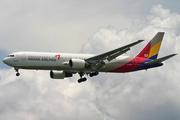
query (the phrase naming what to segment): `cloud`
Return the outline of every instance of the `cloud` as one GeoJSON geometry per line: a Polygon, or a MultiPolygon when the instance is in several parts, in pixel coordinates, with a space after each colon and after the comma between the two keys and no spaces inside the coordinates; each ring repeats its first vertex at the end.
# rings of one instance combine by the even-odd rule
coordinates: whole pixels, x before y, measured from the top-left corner
{"type": "Polygon", "coordinates": [[[1,114],[0,115],[1,119],[60,119],[58,118],[65,119],[83,119],[87,117],[87,119],[92,119],[92,115],[94,119],[102,119],[103,117],[102,113],[97,108],[94,102],[96,98],[95,99],[94,93],[96,92],[94,87],[92,83],[88,82],[84,84],[77,84],[77,82],[71,82],[67,79],[63,80],[51,80],[49,76],[49,72],[45,71],[37,71],[39,72],[32,71],[21,71],[21,78],[16,78],[12,69],[10,70],[1,70],[1,85],[0,89],[1,93],[0,95],[1,97],[0,106],[1,106],[0,110],[1,114]],[[25,73],[27,72],[30,74],[25,73]]]}
{"type": "Polygon", "coordinates": [[[179,41],[179,36],[180,30],[179,32],[180,24],[180,15],[176,13],[171,13],[170,10],[164,9],[161,4],[156,6],[153,6],[151,10],[151,14],[147,16],[146,20],[142,20],[136,19],[132,20],[132,24],[130,29],[123,29],[119,31],[118,31],[112,26],[110,26],[99,28],[99,30],[95,32],[92,36],[82,47],[80,51],[84,53],[90,53],[105,52],[109,50],[113,49],[137,40],[142,39],[147,40],[141,44],[137,45],[134,50],[130,52],[133,54],[131,55],[135,55],[142,50],[143,47],[153,38],[156,33],[160,31],[165,32],[164,40],[162,49],[161,53],[163,51],[172,53],[175,52],[179,52],[178,48],[174,49],[173,45],[178,45],[179,41]],[[163,48],[173,48],[169,50],[168,51],[163,48]],[[137,52],[137,47],[138,45],[139,50],[137,52]],[[169,44],[165,44],[165,42],[167,43],[169,44]]]}
{"type": "MultiPolygon", "coordinates": [[[[2,4],[0,6],[0,15],[1,17],[0,22],[1,26],[0,31],[0,45],[1,49],[9,53],[16,51],[37,51],[74,52],[78,52],[81,47],[93,33],[96,30],[100,27],[104,27],[108,25],[114,26],[118,30],[125,28],[130,28],[131,20],[135,18],[144,18],[144,14],[145,15],[149,14],[149,10],[152,4],[157,4],[159,3],[166,4],[173,9],[175,8],[173,4],[169,4],[163,0],[157,1],[156,0],[146,1],[139,0],[135,2],[131,0],[121,1],[117,0],[109,1],[93,0],[89,1],[75,0],[77,1],[61,0],[55,0],[51,1],[45,0],[34,1],[36,0],[28,1],[24,1],[20,0],[14,1],[12,0],[8,1],[2,0],[2,4]],[[68,44],[73,43],[74,44],[68,44]]],[[[177,12],[180,9],[176,9],[177,12]]]]}
{"type": "Polygon", "coordinates": [[[99,26],[105,26],[112,23],[112,25],[123,27],[127,27],[129,25],[130,19],[120,14],[113,14],[114,10],[107,9],[114,6],[115,2],[112,5],[107,2],[103,2],[97,3],[97,1],[91,2],[86,1],[86,2],[79,0],[75,2],[73,1],[66,1],[62,0],[58,1],[46,1],[48,0],[42,1],[43,0],[37,1],[25,1],[19,0],[15,2],[13,1],[9,2],[5,1],[0,6],[1,15],[2,19],[0,19],[1,26],[0,31],[0,39],[1,43],[0,47],[4,50],[9,52],[20,51],[47,51],[74,52],[78,52],[81,46],[91,35],[99,26]],[[124,22],[124,24],[119,24],[119,22],[124,22]],[[68,44],[73,43],[74,44],[68,44]]]}
{"type": "MultiPolygon", "coordinates": [[[[169,119],[174,116],[175,118],[179,118],[177,111],[179,111],[178,107],[179,103],[175,96],[179,94],[178,70],[180,72],[180,68],[176,67],[180,58],[177,56],[167,61],[166,61],[164,66],[160,68],[153,69],[146,72],[143,71],[134,73],[127,73],[127,75],[119,75],[119,77],[114,77],[114,73],[111,77],[107,77],[106,75],[95,78],[101,86],[105,81],[111,80],[115,85],[110,86],[108,92],[113,89],[117,87],[119,92],[118,96],[119,100],[115,96],[116,100],[111,101],[109,97],[108,101],[114,105],[112,111],[108,109],[108,113],[113,116],[117,119],[121,118],[122,119],[169,119]],[[124,78],[127,81],[123,85],[124,80],[124,78]],[[115,109],[117,105],[120,109],[115,109]]],[[[156,5],[150,10],[151,14],[147,16],[146,20],[143,21],[135,18],[132,22],[132,25],[130,29],[123,29],[118,31],[113,27],[111,26],[99,28],[99,30],[93,34],[91,38],[82,46],[81,51],[83,53],[95,53],[97,54],[108,51],[126,44],[139,39],[145,39],[145,42],[133,47],[131,51],[126,54],[131,55],[137,55],[142,49],[152,38],[156,33],[160,31],[165,32],[164,38],[159,56],[160,57],[173,53],[179,53],[180,51],[178,47],[176,47],[180,45],[179,40],[179,33],[178,31],[180,27],[177,27],[180,25],[179,20],[180,15],[177,13],[171,13],[171,11],[162,7],[162,5],[156,5]]],[[[110,95],[114,95],[112,92],[110,95]]]]}
{"type": "MultiPolygon", "coordinates": [[[[82,120],[80,119],[100,120],[98,119],[107,120],[115,120],[120,119],[129,120],[136,119],[134,120],[171,119],[179,119],[180,103],[178,96],[180,93],[179,70],[180,72],[179,63],[180,56],[176,56],[165,62],[164,66],[146,71],[142,71],[124,74],[106,73],[101,73],[98,77],[88,78],[86,82],[79,84],[75,81],[79,78],[78,74],[73,76],[75,77],[62,80],[52,80],[49,76],[49,71],[38,71],[20,70],[21,75],[20,77],[16,77],[13,69],[0,69],[0,118],[3,119],[55,119],[75,119],[82,120]]],[[[136,55],[158,31],[162,31],[166,32],[159,56],[164,56],[173,53],[179,53],[179,42],[180,36],[178,33],[180,23],[178,22],[179,18],[179,14],[163,8],[162,5],[155,5],[150,11],[150,15],[147,16],[145,20],[136,19],[132,20],[131,28],[119,30],[112,26],[102,27],[95,32],[81,48],[80,52],[85,53],[96,53],[96,54],[110,50],[140,39],[145,39],[144,42],[132,48],[126,55],[136,55]]]]}

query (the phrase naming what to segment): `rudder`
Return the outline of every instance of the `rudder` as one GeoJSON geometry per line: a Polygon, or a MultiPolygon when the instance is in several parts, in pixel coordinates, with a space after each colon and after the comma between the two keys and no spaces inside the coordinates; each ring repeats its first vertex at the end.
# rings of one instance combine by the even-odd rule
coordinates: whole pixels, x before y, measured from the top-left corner
{"type": "Polygon", "coordinates": [[[157,58],[161,44],[163,39],[164,33],[165,32],[158,32],[153,38],[145,47],[137,56],[138,57],[143,57],[149,59],[154,59],[152,60],[156,59],[157,59],[157,58]]]}

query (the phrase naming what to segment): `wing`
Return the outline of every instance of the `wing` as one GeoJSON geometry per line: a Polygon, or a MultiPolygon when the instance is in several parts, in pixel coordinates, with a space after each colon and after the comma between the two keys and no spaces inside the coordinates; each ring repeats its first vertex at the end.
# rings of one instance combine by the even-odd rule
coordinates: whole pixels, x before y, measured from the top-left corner
{"type": "Polygon", "coordinates": [[[97,55],[93,57],[89,58],[85,60],[86,62],[90,63],[90,65],[93,71],[94,70],[98,69],[104,66],[105,64],[103,60],[107,60],[110,61],[114,59],[124,53],[125,53],[130,50],[130,46],[131,47],[145,40],[139,40],[137,41],[132,43],[119,48],[113,50],[99,55],[97,55]]]}

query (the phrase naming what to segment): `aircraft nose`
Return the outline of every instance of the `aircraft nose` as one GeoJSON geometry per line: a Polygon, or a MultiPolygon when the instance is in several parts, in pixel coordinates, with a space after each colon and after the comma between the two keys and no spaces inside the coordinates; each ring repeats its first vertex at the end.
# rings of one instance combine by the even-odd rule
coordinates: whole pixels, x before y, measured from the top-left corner
{"type": "Polygon", "coordinates": [[[7,61],[5,57],[3,60],[3,61],[6,65],[6,61],[7,61]]]}
{"type": "Polygon", "coordinates": [[[9,59],[5,58],[4,57],[3,62],[8,65],[8,60],[9,59]]]}

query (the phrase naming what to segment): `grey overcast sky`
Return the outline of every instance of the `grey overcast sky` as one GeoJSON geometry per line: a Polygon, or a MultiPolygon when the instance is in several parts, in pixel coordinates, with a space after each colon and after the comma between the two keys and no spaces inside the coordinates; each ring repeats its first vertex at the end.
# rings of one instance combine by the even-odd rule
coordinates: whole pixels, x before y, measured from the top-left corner
{"type": "Polygon", "coordinates": [[[180,119],[180,73],[180,59],[179,55],[164,62],[164,66],[150,70],[123,74],[103,73],[96,77],[90,78],[88,76],[88,81],[81,84],[77,84],[78,75],[74,75],[74,77],[62,80],[52,80],[49,76],[49,71],[38,71],[20,70],[21,76],[16,78],[13,68],[8,67],[2,63],[2,59],[9,53],[19,51],[47,51],[81,53],[101,53],[121,46],[140,39],[144,39],[144,42],[134,47],[126,54],[132,56],[137,55],[155,34],[160,31],[165,33],[164,39],[160,50],[159,57],[174,53],[180,53],[180,8],[179,10],[180,1],[176,0],[172,1],[164,0],[135,0],[93,0],[89,1],[77,0],[76,1],[70,0],[33,0],[29,1],[23,0],[0,0],[0,60],[0,118],[3,120],[10,120],[14,119],[23,120],[47,120],[51,119],[56,120],[62,119],[63,120],[115,120],[176,120],[180,119]]]}

